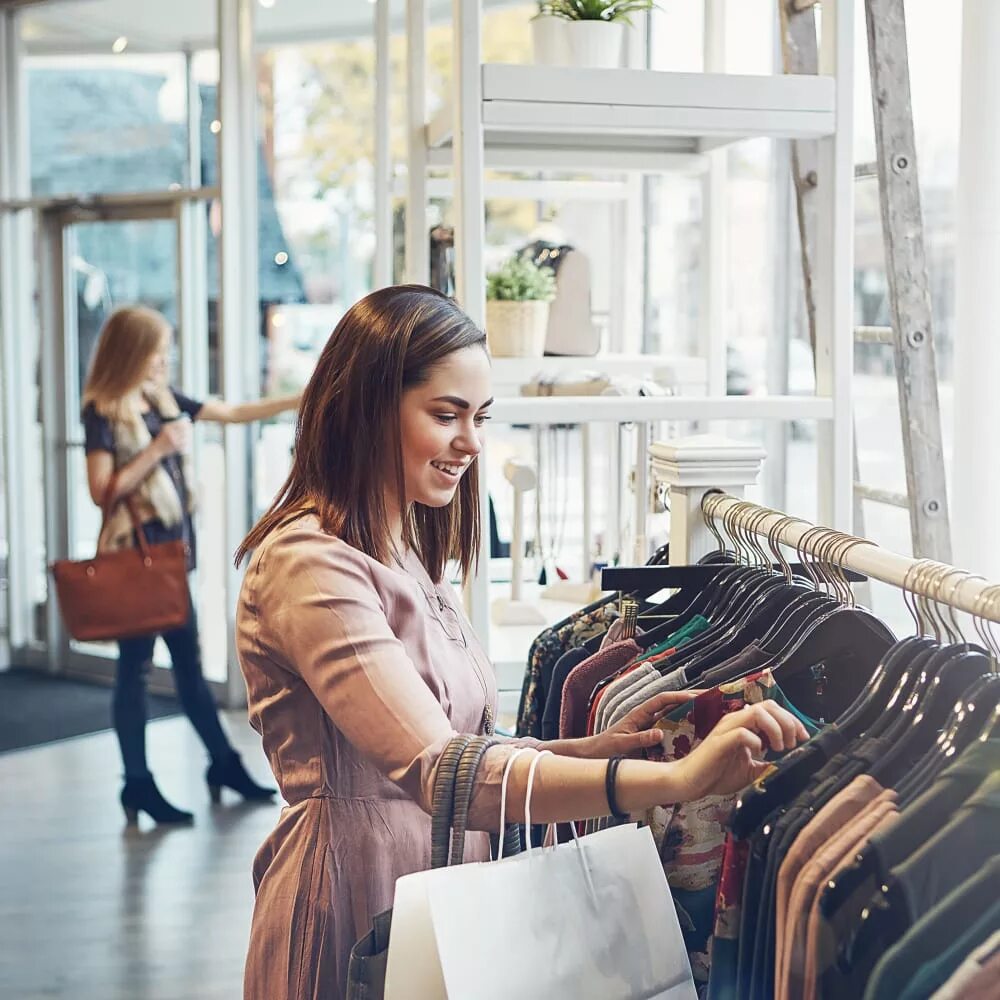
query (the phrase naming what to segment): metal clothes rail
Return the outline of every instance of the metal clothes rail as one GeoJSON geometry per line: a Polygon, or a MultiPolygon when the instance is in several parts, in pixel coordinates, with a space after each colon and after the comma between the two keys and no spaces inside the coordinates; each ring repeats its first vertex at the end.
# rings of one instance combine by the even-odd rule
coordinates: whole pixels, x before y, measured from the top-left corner
{"type": "Polygon", "coordinates": [[[818,527],[808,522],[723,493],[709,492],[703,497],[702,506],[707,522],[754,535],[788,546],[803,556],[811,556],[819,562],[833,563],[937,603],[942,604],[992,622],[1000,622],[1000,583],[989,581],[972,573],[931,560],[910,558],[885,550],[869,540],[818,527]],[[839,548],[830,542],[834,534],[845,542],[839,548]],[[851,538],[858,543],[848,547],[846,543],[851,538]]]}

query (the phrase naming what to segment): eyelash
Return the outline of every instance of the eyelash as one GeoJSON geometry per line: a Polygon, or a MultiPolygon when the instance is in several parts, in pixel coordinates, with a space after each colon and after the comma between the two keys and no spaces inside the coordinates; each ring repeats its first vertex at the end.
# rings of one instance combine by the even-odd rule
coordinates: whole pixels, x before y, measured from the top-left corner
{"type": "MultiPolygon", "coordinates": [[[[438,421],[444,425],[452,425],[459,417],[455,414],[437,414],[435,416],[438,421]]],[[[482,426],[492,418],[488,415],[483,414],[475,417],[476,426],[482,426]]]]}

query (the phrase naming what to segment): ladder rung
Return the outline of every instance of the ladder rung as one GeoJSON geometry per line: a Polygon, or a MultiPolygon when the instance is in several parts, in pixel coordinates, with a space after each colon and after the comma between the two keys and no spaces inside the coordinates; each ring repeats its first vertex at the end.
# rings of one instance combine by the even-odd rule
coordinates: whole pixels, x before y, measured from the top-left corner
{"type": "Polygon", "coordinates": [[[868,326],[855,327],[855,343],[880,344],[895,344],[895,339],[892,327],[868,326]]]}
{"type": "Polygon", "coordinates": [[[854,494],[862,499],[897,507],[909,509],[909,498],[904,494],[889,491],[863,485],[859,483],[854,483],[854,494]]]}
{"type": "Polygon", "coordinates": [[[856,164],[854,170],[854,175],[856,180],[869,179],[878,177],[878,165],[877,161],[871,161],[869,162],[856,164]]]}

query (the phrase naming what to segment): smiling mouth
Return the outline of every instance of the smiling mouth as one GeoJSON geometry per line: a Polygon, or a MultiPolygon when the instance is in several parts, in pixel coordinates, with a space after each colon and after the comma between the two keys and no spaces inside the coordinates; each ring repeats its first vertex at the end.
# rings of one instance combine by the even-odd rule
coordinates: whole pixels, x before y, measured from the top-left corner
{"type": "Polygon", "coordinates": [[[447,463],[431,462],[432,467],[453,479],[459,478],[464,470],[465,465],[458,463],[447,463]]]}

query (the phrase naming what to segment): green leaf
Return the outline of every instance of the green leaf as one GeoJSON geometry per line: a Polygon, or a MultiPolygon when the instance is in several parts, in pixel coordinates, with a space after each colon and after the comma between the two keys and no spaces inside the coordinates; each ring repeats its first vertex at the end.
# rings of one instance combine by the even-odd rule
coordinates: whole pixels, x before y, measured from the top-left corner
{"type": "Polygon", "coordinates": [[[622,21],[630,23],[629,14],[651,10],[657,7],[655,0],[542,0],[539,5],[539,13],[571,20],[581,20],[622,21]]]}
{"type": "Polygon", "coordinates": [[[538,267],[529,257],[517,256],[508,260],[498,269],[487,276],[487,298],[493,300],[520,301],[551,301],[555,296],[556,288],[554,275],[548,267],[538,267]]]}

